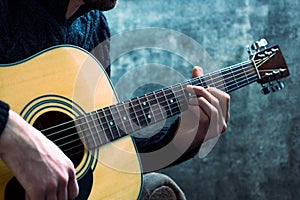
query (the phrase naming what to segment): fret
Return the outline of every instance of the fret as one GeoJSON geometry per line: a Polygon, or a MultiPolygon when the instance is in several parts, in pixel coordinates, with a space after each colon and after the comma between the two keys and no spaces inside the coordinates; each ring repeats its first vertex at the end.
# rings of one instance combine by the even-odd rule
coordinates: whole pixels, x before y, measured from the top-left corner
{"type": "Polygon", "coordinates": [[[194,78],[191,80],[191,84],[195,86],[200,86],[206,88],[207,86],[205,80],[204,82],[204,77],[203,76],[199,76],[199,77],[194,78]]]}
{"type": "Polygon", "coordinates": [[[247,80],[244,74],[243,73],[242,66],[237,67],[238,70],[236,70],[235,75],[236,78],[238,82],[237,81],[238,85],[239,88],[245,85],[247,85],[247,80]]]}
{"type": "Polygon", "coordinates": [[[243,73],[246,78],[247,84],[249,84],[250,83],[248,77],[248,76],[244,68],[244,66],[242,62],[241,66],[243,73]]]}
{"type": "Polygon", "coordinates": [[[100,120],[101,116],[103,119],[103,115],[104,115],[102,110],[99,110],[95,111],[95,112],[97,119],[98,123],[100,126],[101,131],[98,133],[100,134],[98,134],[101,139],[102,143],[103,144],[104,144],[110,141],[107,136],[105,132],[106,131],[104,127],[101,118],[100,120]]]}
{"type": "Polygon", "coordinates": [[[205,80],[204,80],[203,76],[201,76],[197,78],[199,81],[199,86],[206,88],[208,87],[205,80]]]}
{"type": "Polygon", "coordinates": [[[76,117],[75,123],[77,124],[77,128],[79,128],[78,132],[81,136],[83,138],[83,142],[86,148],[89,149],[93,149],[97,147],[97,145],[94,137],[92,133],[94,133],[93,132],[89,124],[89,123],[88,119],[86,115],[82,115],[77,118],[76,117]]]}
{"type": "Polygon", "coordinates": [[[132,133],[137,129],[135,129],[133,124],[131,120],[129,108],[130,106],[129,107],[129,103],[128,101],[120,104],[118,105],[120,105],[119,109],[121,113],[123,123],[125,124],[126,129],[127,131],[129,127],[130,129],[132,130],[127,133],[132,133]],[[128,125],[129,123],[129,126],[128,125]]]}
{"type": "Polygon", "coordinates": [[[208,75],[203,76],[203,79],[206,83],[208,88],[209,87],[213,87],[214,83],[212,77],[211,78],[210,74],[206,74],[208,75]]]}
{"type": "Polygon", "coordinates": [[[130,133],[130,130],[128,130],[126,120],[127,122],[128,117],[126,113],[127,112],[122,112],[121,108],[122,109],[123,108],[122,105],[118,104],[111,106],[111,110],[115,124],[118,128],[119,132],[119,138],[127,134],[125,133],[130,133]]]}
{"type": "Polygon", "coordinates": [[[230,92],[235,90],[239,88],[239,84],[238,86],[234,80],[233,82],[229,82],[228,86],[227,84],[227,88],[226,92],[230,92]]]}
{"type": "Polygon", "coordinates": [[[85,127],[89,127],[87,128],[89,129],[84,131],[89,131],[90,133],[91,139],[92,137],[93,143],[96,147],[97,145],[93,132],[93,131],[90,125],[92,125],[89,123],[93,120],[87,115],[84,115],[84,119],[86,120],[86,124],[87,126],[85,127]]]}
{"type": "Polygon", "coordinates": [[[258,77],[257,72],[254,67],[253,64],[254,63],[247,63],[247,67],[245,71],[245,73],[248,73],[247,78],[248,78],[248,82],[249,84],[254,82],[258,80],[258,77]]]}
{"type": "MultiPolygon", "coordinates": [[[[173,114],[170,104],[172,102],[169,102],[169,98],[168,100],[165,90],[162,90],[161,96],[162,94],[163,99],[161,103],[166,111],[167,115],[167,117],[172,116],[173,116],[173,114]]],[[[174,100],[170,100],[172,101],[174,100]]]]}
{"type": "Polygon", "coordinates": [[[142,97],[137,97],[137,99],[141,109],[141,111],[139,115],[139,120],[141,120],[142,127],[144,127],[148,126],[151,122],[151,116],[149,115],[149,111],[150,107],[148,102],[147,101],[145,96],[140,96],[142,97]]]}
{"type": "Polygon", "coordinates": [[[103,108],[104,114],[104,116],[107,122],[107,127],[109,131],[109,136],[111,136],[110,141],[116,140],[115,139],[120,137],[120,134],[118,128],[115,123],[111,112],[110,107],[105,107],[107,108],[103,108]]]}
{"type": "Polygon", "coordinates": [[[97,114],[98,116],[98,120],[102,127],[103,133],[105,137],[107,143],[108,142],[109,142],[113,140],[113,136],[111,135],[111,131],[109,125],[109,123],[105,115],[104,110],[105,109],[100,109],[102,110],[98,110],[97,114]]]}
{"type": "Polygon", "coordinates": [[[141,127],[143,126],[140,123],[138,116],[139,116],[138,114],[138,110],[135,106],[135,101],[136,103],[137,99],[130,99],[129,102],[129,108],[130,118],[132,122],[133,120],[135,127],[137,126],[137,128],[134,129],[137,130],[141,127]]]}
{"type": "Polygon", "coordinates": [[[191,79],[187,81],[186,82],[190,85],[194,85],[195,86],[199,84],[199,82],[198,78],[195,78],[191,79]]]}
{"type": "Polygon", "coordinates": [[[167,88],[163,90],[167,101],[168,103],[168,108],[169,106],[171,116],[175,116],[175,115],[180,113],[180,105],[178,101],[177,97],[174,92],[172,87],[168,88],[167,88]]]}
{"type": "Polygon", "coordinates": [[[123,121],[120,111],[118,107],[119,104],[114,105],[110,106],[110,111],[112,115],[112,119],[114,122],[114,124],[116,129],[115,131],[119,134],[114,136],[117,138],[119,138],[124,136],[127,135],[127,129],[125,123],[123,121]]]}
{"type": "Polygon", "coordinates": [[[212,87],[216,87],[215,82],[213,78],[213,75],[212,74],[208,74],[209,80],[210,78],[211,84],[208,86],[212,87]]]}
{"type": "Polygon", "coordinates": [[[146,95],[143,96],[138,98],[142,108],[143,114],[144,117],[147,124],[147,125],[152,124],[153,124],[153,112],[151,110],[151,105],[146,95]]]}
{"type": "Polygon", "coordinates": [[[223,78],[226,90],[224,91],[228,92],[233,90],[239,86],[236,83],[236,78],[235,80],[234,75],[232,71],[231,67],[227,68],[225,68],[221,73],[223,78]]]}
{"type": "Polygon", "coordinates": [[[224,91],[226,92],[230,91],[230,88],[232,80],[232,76],[229,75],[231,74],[227,68],[226,68],[222,70],[221,69],[221,74],[224,81],[225,89],[224,91]]]}
{"type": "Polygon", "coordinates": [[[151,122],[153,123],[158,122],[156,118],[156,114],[155,116],[153,109],[155,104],[155,101],[153,101],[154,99],[154,94],[152,93],[148,93],[150,94],[146,94],[145,97],[149,105],[149,111],[152,113],[150,114],[149,112],[147,117],[152,120],[151,122]]]}
{"type": "Polygon", "coordinates": [[[97,146],[101,146],[99,145],[103,144],[101,137],[102,133],[103,134],[101,129],[100,128],[100,127],[98,129],[98,125],[99,127],[100,125],[98,119],[96,115],[97,115],[96,112],[93,112],[88,114],[89,116],[90,114],[91,120],[95,128],[95,132],[91,132],[91,134],[95,135],[95,139],[97,146]]]}
{"type": "Polygon", "coordinates": [[[104,114],[102,109],[97,111],[96,112],[98,119],[98,121],[100,125],[102,130],[102,134],[99,136],[102,136],[102,142],[103,140],[105,144],[106,143],[110,142],[110,140],[107,135],[108,128],[107,130],[106,126],[107,128],[107,121],[105,119],[104,114]]]}
{"type": "Polygon", "coordinates": [[[151,97],[149,94],[148,98],[150,98],[152,103],[151,104],[152,110],[156,119],[157,122],[161,121],[166,118],[165,117],[164,113],[166,112],[163,111],[159,102],[159,100],[156,94],[158,93],[154,92],[151,95],[151,97]]]}
{"type": "Polygon", "coordinates": [[[216,72],[211,74],[211,77],[214,81],[214,87],[215,87],[223,91],[225,90],[226,86],[224,78],[223,78],[220,70],[216,72]]]}
{"type": "Polygon", "coordinates": [[[230,85],[233,85],[234,88],[238,88],[238,85],[235,77],[234,70],[232,70],[232,66],[230,66],[229,69],[231,73],[230,74],[232,78],[234,83],[230,85]]]}
{"type": "Polygon", "coordinates": [[[189,97],[190,99],[189,95],[190,96],[186,89],[186,88],[188,84],[184,83],[181,83],[180,85],[182,92],[183,90],[183,95],[185,99],[185,101],[183,101],[187,104],[183,106],[183,107],[187,109],[189,104],[189,97]]]}
{"type": "Polygon", "coordinates": [[[157,104],[159,111],[160,109],[161,115],[160,114],[161,118],[160,120],[159,118],[159,121],[163,120],[167,118],[167,116],[171,116],[170,115],[169,111],[170,112],[168,108],[168,105],[166,105],[167,103],[164,95],[163,90],[159,90],[155,92],[154,95],[158,103],[157,104]]]}
{"type": "Polygon", "coordinates": [[[141,129],[140,123],[138,119],[138,115],[137,110],[138,112],[137,108],[134,107],[134,101],[136,101],[136,99],[131,99],[127,101],[120,104],[122,108],[121,110],[122,114],[123,112],[122,117],[123,122],[124,124],[125,122],[127,130],[129,128],[131,129],[130,133],[132,133],[136,131],[137,130],[141,129]]]}
{"type": "Polygon", "coordinates": [[[181,112],[187,109],[188,107],[188,103],[186,97],[186,89],[182,87],[182,84],[179,84],[173,87],[174,96],[176,97],[178,106],[179,107],[179,111],[181,111],[181,112]]]}
{"type": "Polygon", "coordinates": [[[185,83],[188,85],[195,85],[193,81],[193,79],[189,80],[188,79],[185,83]]]}

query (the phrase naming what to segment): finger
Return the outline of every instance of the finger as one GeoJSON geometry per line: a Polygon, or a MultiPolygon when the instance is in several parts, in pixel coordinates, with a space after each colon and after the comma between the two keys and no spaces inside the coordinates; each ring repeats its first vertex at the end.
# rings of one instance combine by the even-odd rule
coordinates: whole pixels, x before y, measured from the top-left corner
{"type": "MultiPolygon", "coordinates": [[[[199,97],[204,97],[208,102],[212,104],[217,108],[219,109],[220,107],[218,98],[217,98],[214,96],[206,89],[202,87],[198,86],[194,86],[188,85],[187,87],[187,91],[192,94],[196,96],[196,98],[199,97]]],[[[191,102],[195,102],[197,101],[193,101],[191,102]]],[[[191,99],[193,99],[192,97],[191,99]]]]}
{"type": "Polygon", "coordinates": [[[59,186],[59,190],[57,196],[58,194],[58,200],[67,200],[68,198],[67,183],[61,183],[59,186]]]}
{"type": "Polygon", "coordinates": [[[203,75],[203,69],[201,67],[195,66],[192,71],[192,78],[195,78],[203,75]]]}
{"type": "Polygon", "coordinates": [[[223,115],[224,115],[226,123],[227,122],[228,122],[230,118],[229,107],[230,109],[230,98],[229,94],[226,93],[222,91],[215,88],[207,88],[208,92],[209,92],[219,100],[223,115]]]}
{"type": "Polygon", "coordinates": [[[221,131],[221,127],[223,127],[223,124],[220,124],[218,119],[218,112],[217,108],[213,105],[206,99],[204,97],[201,97],[197,98],[200,110],[202,111],[200,114],[200,116],[202,122],[203,118],[208,118],[205,120],[207,120],[206,124],[208,125],[206,130],[211,130],[205,134],[204,140],[210,139],[215,137],[218,136],[221,131]]]}
{"type": "Polygon", "coordinates": [[[71,172],[73,173],[70,173],[69,181],[68,186],[68,195],[69,199],[73,199],[77,197],[79,193],[79,189],[78,182],[77,182],[75,173],[71,172]]]}
{"type": "Polygon", "coordinates": [[[30,200],[30,198],[27,192],[25,195],[25,199],[28,200],[30,200]]]}
{"type": "Polygon", "coordinates": [[[227,127],[225,116],[226,116],[225,111],[222,110],[219,99],[209,92],[208,90],[198,86],[188,86],[186,91],[193,91],[197,97],[196,98],[192,97],[189,101],[192,105],[196,105],[198,104],[200,108],[202,108],[205,113],[210,117],[210,127],[214,127],[213,129],[215,130],[213,134],[210,135],[216,136],[216,132],[218,134],[225,131],[227,127]]]}
{"type": "MultiPolygon", "coordinates": [[[[50,185],[47,191],[45,200],[58,200],[58,196],[59,192],[56,190],[58,189],[56,184],[53,184],[50,188],[50,185]]],[[[67,199],[62,199],[65,200],[67,199]]]]}
{"type": "MultiPolygon", "coordinates": [[[[198,105],[196,106],[200,108],[199,109],[203,111],[206,116],[208,116],[208,118],[211,118],[211,116],[213,112],[217,112],[217,110],[208,100],[203,97],[200,97],[196,98],[192,98],[190,99],[190,103],[193,105],[198,105]]],[[[202,117],[201,115],[200,117],[202,117]]]]}
{"type": "Polygon", "coordinates": [[[30,190],[26,190],[26,199],[29,200],[35,200],[46,199],[46,194],[45,190],[41,187],[39,188],[35,187],[33,190],[29,189],[30,190]]]}

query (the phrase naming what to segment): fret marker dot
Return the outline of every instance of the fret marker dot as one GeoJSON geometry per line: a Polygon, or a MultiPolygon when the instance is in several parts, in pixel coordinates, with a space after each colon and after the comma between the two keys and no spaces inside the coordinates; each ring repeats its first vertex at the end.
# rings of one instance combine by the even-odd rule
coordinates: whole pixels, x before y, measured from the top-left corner
{"type": "Polygon", "coordinates": [[[148,104],[145,102],[143,102],[143,105],[146,106],[148,104]]]}
{"type": "Polygon", "coordinates": [[[113,122],[110,122],[111,127],[113,124],[113,122]]]}
{"type": "Polygon", "coordinates": [[[128,119],[124,116],[123,119],[124,121],[128,119]]]}
{"type": "Polygon", "coordinates": [[[172,98],[170,101],[170,103],[173,103],[174,102],[172,98]]]}
{"type": "Polygon", "coordinates": [[[151,115],[146,116],[150,119],[151,119],[151,115]]]}

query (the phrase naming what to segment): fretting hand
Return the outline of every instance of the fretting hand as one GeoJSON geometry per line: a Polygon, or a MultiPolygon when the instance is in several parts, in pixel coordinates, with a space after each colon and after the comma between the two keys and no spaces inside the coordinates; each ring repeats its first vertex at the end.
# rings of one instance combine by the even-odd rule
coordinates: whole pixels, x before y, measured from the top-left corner
{"type": "MultiPolygon", "coordinates": [[[[175,138],[176,138],[175,144],[182,153],[188,149],[193,149],[198,148],[204,142],[210,139],[214,138],[218,136],[222,133],[226,131],[229,118],[230,96],[226,93],[218,89],[210,87],[205,89],[205,88],[198,86],[187,86],[187,91],[196,97],[191,98],[189,102],[189,109],[183,112],[181,116],[181,120],[179,128],[175,138]]],[[[194,78],[203,75],[203,70],[198,67],[193,67],[192,78],[194,78]]]]}

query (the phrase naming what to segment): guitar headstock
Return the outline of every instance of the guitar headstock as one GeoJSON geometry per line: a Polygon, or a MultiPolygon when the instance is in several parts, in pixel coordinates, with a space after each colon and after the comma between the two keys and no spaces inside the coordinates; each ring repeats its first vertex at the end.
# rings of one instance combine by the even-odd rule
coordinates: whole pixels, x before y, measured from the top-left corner
{"type": "Polygon", "coordinates": [[[290,75],[289,71],[287,66],[283,55],[278,45],[274,45],[267,48],[267,42],[264,38],[259,41],[255,42],[250,46],[246,46],[251,59],[256,69],[258,76],[259,76],[258,83],[262,84],[263,89],[261,93],[266,94],[280,90],[284,88],[284,83],[279,79],[281,79],[290,75]]]}

